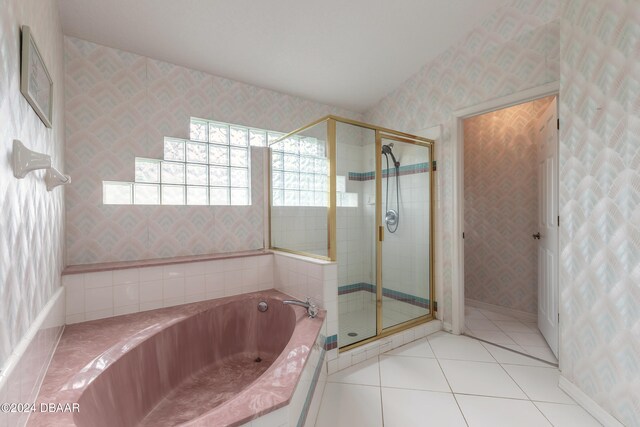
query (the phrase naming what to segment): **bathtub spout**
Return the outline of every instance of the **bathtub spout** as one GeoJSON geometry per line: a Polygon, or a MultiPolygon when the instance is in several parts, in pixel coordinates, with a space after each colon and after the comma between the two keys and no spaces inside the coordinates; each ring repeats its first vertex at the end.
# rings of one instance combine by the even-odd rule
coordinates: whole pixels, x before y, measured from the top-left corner
{"type": "Polygon", "coordinates": [[[300,306],[305,307],[310,318],[314,318],[318,315],[319,310],[318,306],[312,302],[311,302],[310,298],[307,298],[306,302],[301,301],[297,300],[284,300],[282,304],[289,305],[296,305],[300,306]]]}

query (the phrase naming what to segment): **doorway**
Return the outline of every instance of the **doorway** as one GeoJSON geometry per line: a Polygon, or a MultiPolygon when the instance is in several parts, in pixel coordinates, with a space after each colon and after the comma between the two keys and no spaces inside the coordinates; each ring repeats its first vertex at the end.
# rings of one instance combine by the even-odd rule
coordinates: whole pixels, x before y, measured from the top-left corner
{"type": "Polygon", "coordinates": [[[500,346],[557,364],[558,339],[557,262],[558,200],[558,163],[557,96],[545,94],[506,103],[460,115],[460,142],[461,196],[461,252],[460,285],[461,319],[460,332],[500,346]]]}

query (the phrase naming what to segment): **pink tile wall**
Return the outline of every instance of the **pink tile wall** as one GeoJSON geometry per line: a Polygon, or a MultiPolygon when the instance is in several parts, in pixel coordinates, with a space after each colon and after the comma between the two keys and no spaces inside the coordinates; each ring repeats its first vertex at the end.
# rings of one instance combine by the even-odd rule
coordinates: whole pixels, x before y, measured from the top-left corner
{"type": "Polygon", "coordinates": [[[537,119],[554,97],[543,99],[474,117],[464,121],[464,150],[465,238],[464,243],[465,297],[479,301],[521,311],[537,314],[537,241],[531,237],[538,230],[538,202],[536,132],[537,119]]]}
{"type": "Polygon", "coordinates": [[[263,247],[263,176],[252,158],[252,207],[178,207],[102,206],[102,180],[133,180],[134,156],[162,157],[163,136],[187,138],[191,116],[286,132],[330,113],[361,120],[358,114],[236,82],[175,65],[65,36],[67,172],[75,178],[67,190],[67,265],[249,250],[263,247]]]}

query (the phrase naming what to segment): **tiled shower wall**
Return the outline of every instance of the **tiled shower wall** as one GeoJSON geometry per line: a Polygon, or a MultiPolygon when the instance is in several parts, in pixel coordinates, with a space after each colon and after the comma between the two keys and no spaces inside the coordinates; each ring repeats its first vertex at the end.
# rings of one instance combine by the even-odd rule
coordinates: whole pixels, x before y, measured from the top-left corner
{"type": "MultiPolygon", "coordinates": [[[[34,396],[42,364],[46,364],[61,328],[61,324],[52,325],[56,330],[40,330],[24,353],[26,360],[13,362],[16,367],[8,378],[5,369],[9,358],[43,308],[60,287],[60,272],[64,266],[64,188],[60,187],[51,192],[46,191],[43,171],[34,172],[19,180],[14,178],[11,163],[12,144],[14,139],[20,139],[27,148],[50,155],[54,166],[64,171],[63,40],[57,5],[54,1],[30,0],[3,0],[0,9],[0,144],[3,153],[0,165],[0,402],[29,402],[34,396]],[[53,113],[52,128],[46,128],[20,91],[20,25],[29,25],[53,82],[53,113]]],[[[0,414],[0,425],[17,425],[22,424],[23,414],[0,414]]]]}
{"type": "Polygon", "coordinates": [[[475,300],[533,314],[537,314],[537,241],[531,237],[538,229],[537,145],[536,141],[538,117],[554,98],[550,97],[470,118],[464,121],[464,203],[465,234],[464,247],[465,297],[475,300]]]}
{"type": "Polygon", "coordinates": [[[358,114],[236,82],[153,59],[65,36],[66,92],[65,90],[67,172],[75,177],[67,192],[67,261],[69,265],[248,250],[263,247],[263,205],[254,199],[251,207],[107,206],[102,204],[102,180],[132,181],[134,177],[134,156],[161,158],[163,136],[188,138],[190,116],[200,117],[283,132],[288,132],[327,114],[335,114],[361,120],[358,114]]]}
{"type": "Polygon", "coordinates": [[[338,176],[344,177],[346,192],[358,194],[358,207],[338,207],[336,212],[337,222],[336,226],[338,278],[338,285],[342,286],[363,283],[375,284],[375,243],[373,239],[375,222],[375,214],[374,205],[369,204],[370,200],[375,200],[375,188],[368,188],[365,182],[349,180],[349,172],[359,173],[375,169],[374,155],[375,145],[375,131],[363,129],[349,124],[338,123],[336,128],[337,148],[337,159],[336,170],[338,176]]]}
{"type": "MultiPolygon", "coordinates": [[[[384,221],[388,185],[388,207],[399,211],[399,222],[396,230],[393,234],[385,227],[382,248],[382,277],[384,290],[398,291],[405,296],[419,297],[423,301],[429,298],[429,259],[430,189],[429,173],[424,169],[414,169],[416,165],[427,166],[430,162],[428,149],[420,146],[396,142],[392,151],[400,163],[399,190],[400,207],[396,209],[396,181],[395,170],[390,161],[390,175],[388,179],[383,172],[382,187],[382,213],[384,221]]],[[[386,170],[386,161],[383,157],[382,166],[386,170]]],[[[374,181],[367,181],[372,186],[374,181]]]]}

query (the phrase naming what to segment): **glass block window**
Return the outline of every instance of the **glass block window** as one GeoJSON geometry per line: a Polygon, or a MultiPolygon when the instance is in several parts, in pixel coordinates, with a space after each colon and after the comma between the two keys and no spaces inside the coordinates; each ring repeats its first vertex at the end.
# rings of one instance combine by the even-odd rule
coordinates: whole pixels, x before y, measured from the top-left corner
{"type": "Polygon", "coordinates": [[[135,182],[103,181],[103,204],[164,205],[247,205],[251,204],[250,185],[250,146],[266,147],[268,141],[280,138],[282,134],[259,129],[201,119],[191,118],[189,140],[167,137],[164,140],[163,159],[135,157],[135,182]]]}
{"type": "MultiPolygon", "coordinates": [[[[328,161],[325,150],[325,142],[309,137],[292,136],[271,145],[272,151],[272,175],[271,179],[272,191],[272,206],[328,206],[328,161]]],[[[270,143],[277,138],[269,139],[270,143]]]]}
{"type": "MultiPolygon", "coordinates": [[[[284,206],[325,207],[329,205],[328,182],[328,160],[326,156],[325,142],[312,137],[293,136],[271,145],[272,151],[272,206],[284,206]]],[[[346,180],[344,176],[337,176],[337,206],[357,207],[357,193],[352,193],[346,193],[346,180]],[[344,198],[343,194],[350,194],[344,198]]]]}

